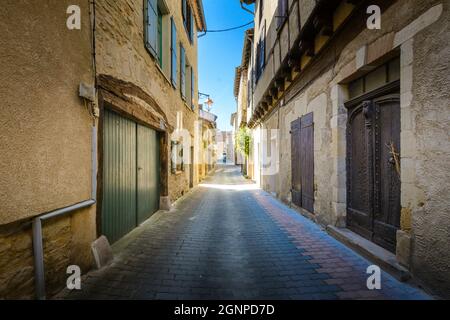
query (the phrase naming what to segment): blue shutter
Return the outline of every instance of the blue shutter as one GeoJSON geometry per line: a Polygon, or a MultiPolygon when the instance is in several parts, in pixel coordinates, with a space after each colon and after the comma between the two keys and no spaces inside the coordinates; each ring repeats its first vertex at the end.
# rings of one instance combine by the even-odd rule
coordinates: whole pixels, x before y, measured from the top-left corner
{"type": "Polygon", "coordinates": [[[182,12],[183,22],[185,22],[187,17],[186,15],[187,9],[187,2],[186,0],[182,0],[182,12]]]}
{"type": "Polygon", "coordinates": [[[173,17],[171,17],[171,79],[172,85],[176,87],[177,83],[177,40],[175,23],[174,22],[173,17]]]}
{"type": "Polygon", "coordinates": [[[185,50],[183,46],[181,44],[180,46],[180,87],[182,98],[185,99],[186,97],[186,88],[185,84],[186,76],[186,65],[185,50]]]}
{"type": "Polygon", "coordinates": [[[194,41],[194,17],[191,9],[190,12],[190,26],[189,35],[191,43],[195,42],[194,41]]]}
{"type": "Polygon", "coordinates": [[[194,71],[193,67],[190,67],[191,83],[191,107],[193,111],[195,107],[194,102],[195,104],[194,89],[195,85],[194,80],[194,71]]]}
{"type": "Polygon", "coordinates": [[[155,57],[159,56],[158,55],[158,17],[157,0],[147,0],[147,4],[146,27],[146,46],[155,57]]]}

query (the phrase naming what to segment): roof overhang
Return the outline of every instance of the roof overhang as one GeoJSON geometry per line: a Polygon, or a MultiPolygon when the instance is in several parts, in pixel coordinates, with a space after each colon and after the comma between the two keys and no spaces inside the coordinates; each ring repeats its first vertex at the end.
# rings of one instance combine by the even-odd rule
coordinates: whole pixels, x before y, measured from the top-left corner
{"type": "Polygon", "coordinates": [[[240,85],[240,81],[242,72],[242,68],[239,66],[240,67],[236,67],[235,72],[234,89],[234,94],[235,98],[237,98],[239,94],[240,85]]]}
{"type": "Polygon", "coordinates": [[[198,31],[205,32],[207,29],[205,15],[202,0],[190,0],[192,5],[198,31]]]}
{"type": "Polygon", "coordinates": [[[242,58],[241,67],[245,69],[249,68],[248,67],[251,54],[252,44],[253,39],[254,35],[254,27],[250,29],[246,30],[245,34],[244,45],[242,54],[242,58]]]}

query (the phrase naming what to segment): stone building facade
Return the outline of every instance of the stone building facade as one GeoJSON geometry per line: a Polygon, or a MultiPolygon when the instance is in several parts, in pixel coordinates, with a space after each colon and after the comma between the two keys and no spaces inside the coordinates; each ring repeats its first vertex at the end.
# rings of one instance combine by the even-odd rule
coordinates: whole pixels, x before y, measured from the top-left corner
{"type": "MultiPolygon", "coordinates": [[[[250,109],[252,96],[248,94],[251,84],[251,68],[248,67],[251,65],[251,56],[254,29],[252,28],[245,31],[244,38],[244,46],[242,50],[242,54],[241,65],[236,68],[234,82],[234,96],[236,100],[236,104],[237,108],[236,112],[236,116],[233,123],[236,138],[239,130],[247,128],[248,117],[251,113],[250,109]]],[[[249,170],[249,157],[244,152],[240,151],[236,153],[238,158],[237,164],[242,165],[242,173],[250,178],[252,178],[251,174],[252,170],[249,170]]],[[[250,150],[250,145],[246,147],[250,150]]],[[[249,144],[251,144],[251,140],[249,140],[249,144]]]]}
{"type": "Polygon", "coordinates": [[[256,64],[252,68],[255,86],[252,90],[253,106],[247,125],[253,129],[255,158],[259,157],[260,168],[252,175],[261,177],[261,186],[330,230],[348,230],[369,240],[390,252],[395,263],[406,269],[425,286],[446,297],[450,295],[450,256],[448,250],[450,242],[449,187],[448,103],[450,98],[447,89],[450,79],[448,72],[450,54],[448,50],[450,6],[446,1],[310,1],[306,0],[272,1],[242,1],[256,4],[253,55],[256,64]],[[381,13],[381,28],[369,29],[367,22],[374,12],[368,8],[375,4],[381,13]],[[268,165],[276,170],[264,171],[268,165]]]}
{"type": "Polygon", "coordinates": [[[198,102],[197,33],[207,29],[201,0],[169,1],[165,0],[87,1],[66,1],[46,0],[38,5],[33,1],[9,2],[0,9],[1,27],[5,32],[0,41],[2,61],[0,95],[6,105],[1,111],[2,127],[0,165],[1,176],[0,239],[0,298],[28,298],[50,296],[63,287],[67,280],[66,267],[77,264],[84,274],[94,265],[90,243],[105,233],[111,242],[115,242],[158,209],[170,209],[170,204],[197,184],[199,178],[193,163],[199,160],[194,142],[196,138],[195,126],[199,118],[198,102]],[[142,197],[139,203],[127,200],[142,197]]]}
{"type": "MultiPolygon", "coordinates": [[[[54,210],[71,206],[91,198],[92,164],[91,159],[92,133],[97,127],[97,121],[93,113],[92,103],[78,96],[79,83],[94,86],[95,76],[92,60],[92,31],[89,13],[92,9],[87,1],[76,1],[81,11],[80,30],[70,30],[66,27],[67,9],[74,1],[49,1],[10,1],[3,3],[0,12],[0,27],[2,31],[0,57],[0,93],[3,103],[0,113],[1,124],[0,183],[0,299],[30,298],[35,296],[35,262],[33,250],[32,223],[36,218],[54,210]]],[[[96,237],[96,205],[91,205],[65,215],[42,222],[43,249],[47,291],[48,296],[65,283],[67,265],[76,264],[84,271],[89,269],[93,263],[90,251],[90,244],[96,237]]]]}
{"type": "Polygon", "coordinates": [[[199,182],[206,178],[215,168],[216,161],[217,157],[216,152],[216,137],[217,123],[216,125],[217,116],[209,111],[203,110],[203,108],[200,104],[199,117],[199,136],[202,138],[198,140],[199,160],[197,163],[198,178],[199,182]]]}

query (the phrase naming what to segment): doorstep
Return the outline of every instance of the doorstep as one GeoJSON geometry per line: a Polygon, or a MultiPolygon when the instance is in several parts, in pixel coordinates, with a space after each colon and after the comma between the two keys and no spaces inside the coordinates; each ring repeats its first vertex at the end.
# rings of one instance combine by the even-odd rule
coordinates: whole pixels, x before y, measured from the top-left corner
{"type": "Polygon", "coordinates": [[[405,282],[411,278],[410,272],[404,267],[400,265],[396,259],[395,254],[385,249],[366,239],[346,228],[338,228],[329,224],[326,229],[329,234],[339,241],[357,251],[357,252],[376,264],[399,280],[405,282]]]}

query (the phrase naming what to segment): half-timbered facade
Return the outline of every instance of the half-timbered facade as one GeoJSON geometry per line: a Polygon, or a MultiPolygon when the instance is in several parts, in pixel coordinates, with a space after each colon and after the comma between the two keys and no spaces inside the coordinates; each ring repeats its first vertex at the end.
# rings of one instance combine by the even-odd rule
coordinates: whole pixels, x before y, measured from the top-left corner
{"type": "Polygon", "coordinates": [[[450,55],[448,51],[449,5],[444,1],[387,1],[337,0],[333,1],[293,0],[242,0],[245,4],[255,3],[255,23],[253,49],[255,60],[252,70],[255,78],[251,93],[253,105],[247,124],[253,131],[259,166],[253,176],[259,176],[262,187],[324,226],[332,233],[342,238],[344,233],[357,235],[386,250],[402,271],[411,273],[426,284],[448,293],[450,288],[448,243],[450,239],[449,201],[441,196],[449,191],[447,157],[450,151],[449,146],[436,141],[448,141],[448,93],[449,76],[444,66],[450,55]],[[373,8],[380,8],[381,28],[369,28],[368,21],[374,14],[373,8]]]}

